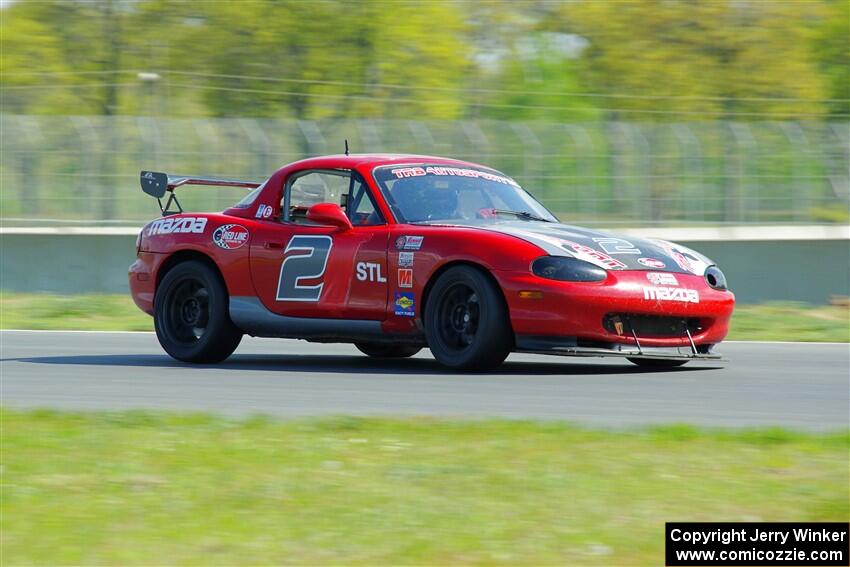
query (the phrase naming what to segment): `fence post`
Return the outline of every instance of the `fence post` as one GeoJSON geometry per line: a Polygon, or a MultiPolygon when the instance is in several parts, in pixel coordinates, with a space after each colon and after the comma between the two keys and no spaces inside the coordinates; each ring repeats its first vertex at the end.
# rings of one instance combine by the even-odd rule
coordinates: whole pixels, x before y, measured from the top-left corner
{"type": "Polygon", "coordinates": [[[364,152],[382,152],[382,146],[381,141],[373,121],[368,119],[364,119],[357,122],[358,130],[361,139],[365,144],[364,152]]]}
{"type": "MultiPolygon", "coordinates": [[[[40,169],[39,164],[38,154],[34,152],[23,152],[19,161],[22,180],[19,190],[22,200],[24,213],[37,215],[41,214],[41,202],[39,197],[40,189],[39,184],[35,178],[40,169]]],[[[36,117],[30,116],[18,116],[18,128],[23,140],[31,147],[43,147],[43,136],[36,117]]]]}
{"type": "Polygon", "coordinates": [[[585,128],[577,125],[569,124],[564,124],[564,128],[571,140],[576,152],[576,171],[579,175],[578,179],[582,186],[576,194],[584,194],[588,189],[583,185],[586,183],[592,183],[593,187],[591,191],[590,208],[594,220],[598,220],[600,197],[597,190],[597,181],[592,174],[594,169],[591,166],[591,157],[593,150],[593,143],[592,139],[585,128]],[[580,159],[580,155],[585,157],[588,159],[580,159]]]}
{"type": "MultiPolygon", "coordinates": [[[[428,149],[427,153],[432,154],[435,143],[430,131],[424,123],[412,120],[407,122],[407,125],[415,141],[417,148],[422,148],[427,147],[428,149]]],[[[423,151],[417,149],[417,153],[424,153],[423,151]]]]}
{"type": "Polygon", "coordinates": [[[632,157],[636,163],[632,166],[636,174],[628,178],[633,181],[628,182],[632,189],[633,207],[635,217],[633,220],[637,222],[654,221],[653,208],[650,201],[652,194],[650,185],[652,168],[651,163],[651,146],[647,138],[635,123],[620,123],[620,127],[632,142],[632,147],[635,151],[632,157]]]}
{"type": "Polygon", "coordinates": [[[538,175],[540,171],[539,166],[539,156],[541,152],[542,146],[539,140],[531,130],[525,123],[511,123],[510,127],[519,140],[523,147],[523,168],[524,174],[527,178],[538,175]],[[535,163],[531,164],[532,158],[535,163]],[[533,148],[530,153],[529,148],[533,148]]]}
{"type": "Polygon", "coordinates": [[[477,154],[481,156],[477,161],[489,162],[490,154],[490,143],[486,136],[476,122],[468,121],[462,121],[461,124],[462,129],[465,135],[470,142],[472,146],[473,151],[481,149],[479,150],[485,153],[477,154]]]}
{"type": "Polygon", "coordinates": [[[258,171],[260,176],[264,176],[268,175],[271,169],[268,164],[271,145],[269,141],[268,137],[257,119],[247,118],[242,118],[237,121],[246,134],[251,143],[251,154],[255,162],[250,173],[254,176],[258,171]]]}
{"type": "Polygon", "coordinates": [[[701,197],[701,205],[698,216],[701,221],[705,221],[705,196],[703,190],[703,168],[702,149],[699,141],[688,126],[682,123],[675,123],[670,126],[679,143],[679,155],[682,160],[683,173],[687,174],[692,170],[696,170],[696,194],[693,199],[688,199],[688,191],[683,189],[679,191],[679,197],[684,215],[689,221],[692,217],[691,210],[691,202],[695,205],[697,196],[701,197]]]}
{"type": "Polygon", "coordinates": [[[326,141],[316,123],[313,121],[298,120],[297,123],[303,135],[306,146],[301,147],[305,154],[301,157],[306,157],[310,155],[320,155],[324,153],[327,146],[326,141]]]}
{"type": "Polygon", "coordinates": [[[841,150],[840,158],[828,160],[831,165],[830,169],[834,169],[835,173],[830,172],[829,177],[829,184],[832,191],[839,200],[850,201],[850,172],[848,169],[848,161],[850,161],[850,126],[846,123],[839,124],[832,122],[829,125],[829,129],[839,141],[838,146],[841,150]]]}
{"type": "Polygon", "coordinates": [[[796,221],[803,221],[807,215],[810,206],[805,190],[805,186],[800,183],[800,174],[804,169],[804,164],[809,156],[808,148],[809,144],[803,131],[796,122],[782,122],[778,124],[791,145],[792,153],[791,165],[792,169],[791,199],[792,213],[796,221]]]}
{"type": "MultiPolygon", "coordinates": [[[[79,139],[80,144],[77,149],[79,158],[82,162],[82,169],[84,174],[78,178],[76,185],[75,193],[80,196],[83,202],[90,203],[92,195],[92,180],[96,179],[97,171],[95,156],[96,152],[94,151],[97,145],[97,138],[89,116],[70,116],[69,120],[76,131],[79,139]]],[[[108,149],[104,151],[112,151],[114,150],[108,149]]]]}
{"type": "MultiPolygon", "coordinates": [[[[740,223],[745,221],[747,216],[746,194],[749,186],[747,182],[746,165],[749,159],[750,150],[756,146],[756,142],[749,127],[745,124],[737,122],[730,122],[729,126],[734,138],[737,148],[734,159],[736,166],[737,189],[734,200],[735,202],[733,220],[740,223]]],[[[756,205],[758,205],[758,200],[756,200],[756,205]]]]}

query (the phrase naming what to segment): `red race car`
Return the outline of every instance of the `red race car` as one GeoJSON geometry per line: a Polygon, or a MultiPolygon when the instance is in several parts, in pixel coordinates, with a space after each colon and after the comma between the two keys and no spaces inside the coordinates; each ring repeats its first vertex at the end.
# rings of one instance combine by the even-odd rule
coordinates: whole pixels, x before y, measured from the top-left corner
{"type": "Polygon", "coordinates": [[[141,189],[159,199],[163,216],[145,225],[137,240],[137,259],[128,272],[134,303],[154,318],[157,337],[168,355],[185,362],[208,363],[226,360],[244,335],[352,343],[369,357],[407,358],[427,346],[440,363],[453,369],[478,370],[496,368],[512,351],[574,356],[622,357],[642,366],[677,366],[692,360],[720,358],[712,349],[725,337],[735,301],[722,272],[703,255],[670,242],[623,237],[563,224],[509,176],[486,167],[453,159],[408,155],[339,155],[306,159],[283,167],[262,183],[142,172],[141,189]],[[251,188],[243,199],[222,213],[184,213],[174,191],[184,185],[223,185],[251,188]]]}

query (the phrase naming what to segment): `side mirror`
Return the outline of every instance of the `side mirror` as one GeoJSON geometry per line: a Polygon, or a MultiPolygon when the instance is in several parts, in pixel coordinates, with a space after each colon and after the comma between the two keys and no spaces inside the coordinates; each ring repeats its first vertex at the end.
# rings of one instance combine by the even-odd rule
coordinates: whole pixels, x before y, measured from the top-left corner
{"type": "Polygon", "coordinates": [[[306,217],[308,220],[318,224],[335,226],[341,230],[348,230],[353,228],[352,223],[340,206],[334,203],[319,203],[312,206],[307,210],[306,217]]]}

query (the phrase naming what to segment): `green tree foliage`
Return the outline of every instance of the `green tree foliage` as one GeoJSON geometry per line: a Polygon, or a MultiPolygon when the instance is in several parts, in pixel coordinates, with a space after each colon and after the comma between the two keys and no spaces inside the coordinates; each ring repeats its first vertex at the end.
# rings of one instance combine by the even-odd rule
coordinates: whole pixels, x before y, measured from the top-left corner
{"type": "Polygon", "coordinates": [[[714,118],[761,119],[827,116],[846,117],[850,92],[848,73],[848,3],[844,0],[754,1],[711,0],[547,1],[504,2],[399,0],[336,0],[296,1],[59,0],[7,3],[0,11],[0,67],[3,89],[2,112],[73,114],[132,114],[293,117],[298,119],[368,117],[436,119],[486,118],[563,121],[603,118],[676,120],[714,118]]]}
{"type": "Polygon", "coordinates": [[[582,64],[577,53],[580,47],[569,49],[562,45],[577,37],[543,32],[531,32],[524,40],[516,42],[511,53],[500,62],[498,72],[493,74],[489,82],[493,87],[490,96],[481,96],[488,106],[481,108],[481,115],[501,119],[572,121],[593,119],[599,116],[593,97],[585,94],[578,72],[582,64]]]}
{"type": "Polygon", "coordinates": [[[0,11],[0,68],[3,90],[3,110],[7,112],[65,113],[72,109],[80,113],[96,113],[100,110],[95,102],[98,96],[96,84],[85,79],[85,73],[102,69],[96,62],[95,45],[89,45],[93,56],[88,60],[80,60],[76,42],[81,41],[80,35],[90,38],[97,28],[91,25],[84,29],[77,25],[82,18],[94,16],[94,12],[83,5],[73,6],[33,2],[15,4],[0,11]],[[78,18],[68,18],[69,13],[76,14],[78,18]]]}
{"type": "MultiPolygon", "coordinates": [[[[713,0],[683,1],[632,0],[625,2],[580,2],[559,4],[546,27],[580,34],[591,42],[585,53],[585,80],[593,91],[624,97],[612,97],[605,101],[613,116],[630,119],[674,111],[682,113],[679,117],[787,118],[794,115],[819,114],[826,110],[822,100],[828,96],[827,85],[811,47],[812,31],[829,19],[822,2],[799,1],[795,2],[738,2],[713,0]]],[[[824,30],[833,40],[841,37],[840,29],[824,30]]],[[[846,47],[846,26],[842,37],[846,47]]]]}
{"type": "Polygon", "coordinates": [[[823,15],[815,30],[813,41],[814,56],[824,80],[827,85],[829,101],[828,107],[831,114],[850,114],[850,4],[845,0],[830,0],[825,3],[823,15]]]}
{"type": "Polygon", "coordinates": [[[375,117],[414,116],[430,118],[455,118],[462,112],[462,97],[450,90],[462,83],[470,47],[463,42],[463,21],[452,5],[434,2],[399,1],[392,4],[335,2],[298,2],[286,3],[254,2],[205,5],[204,19],[215,35],[204,58],[217,77],[209,85],[211,92],[205,99],[216,115],[229,115],[235,106],[255,115],[289,115],[299,118],[375,117]]]}
{"type": "Polygon", "coordinates": [[[318,2],[276,2],[269,0],[249,0],[238,2],[180,2],[157,0],[83,2],[70,0],[56,3],[15,3],[2,10],[3,73],[4,111],[75,113],[149,113],[152,100],[157,113],[325,118],[356,116],[381,117],[459,118],[464,109],[461,89],[472,49],[465,41],[463,15],[453,4],[402,0],[388,4],[379,2],[363,3],[329,0],[318,2]],[[137,71],[155,72],[162,78],[149,84],[137,79],[137,71]],[[34,70],[51,75],[32,75],[34,70]]]}

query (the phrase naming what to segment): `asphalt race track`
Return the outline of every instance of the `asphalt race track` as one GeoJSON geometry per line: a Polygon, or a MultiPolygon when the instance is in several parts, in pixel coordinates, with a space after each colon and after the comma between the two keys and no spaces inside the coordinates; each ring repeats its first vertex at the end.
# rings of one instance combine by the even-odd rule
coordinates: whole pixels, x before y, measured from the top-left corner
{"type": "Polygon", "coordinates": [[[814,430],[846,429],[850,412],[850,348],[847,344],[725,343],[720,350],[729,360],[725,363],[692,363],[682,368],[650,372],[619,360],[561,358],[531,355],[512,355],[499,371],[485,374],[453,374],[442,371],[426,349],[412,359],[397,361],[370,360],[348,345],[317,345],[301,341],[246,338],[233,357],[218,366],[192,366],[176,362],[163,353],[152,333],[110,333],[1,331],[0,367],[2,404],[8,407],[37,407],[73,410],[120,409],[202,410],[240,416],[262,413],[283,416],[332,415],[435,415],[471,418],[495,416],[514,418],[557,419],[608,427],[678,422],[715,426],[785,426],[814,430]]]}

